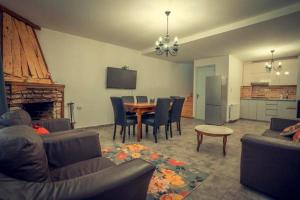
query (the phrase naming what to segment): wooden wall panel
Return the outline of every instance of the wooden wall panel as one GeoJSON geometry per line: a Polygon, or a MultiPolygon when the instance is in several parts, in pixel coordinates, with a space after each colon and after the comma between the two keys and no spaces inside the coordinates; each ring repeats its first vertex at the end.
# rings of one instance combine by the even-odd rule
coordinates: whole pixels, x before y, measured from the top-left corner
{"type": "Polygon", "coordinates": [[[34,30],[31,26],[27,25],[23,22],[11,16],[4,12],[3,25],[3,52],[4,68],[5,80],[9,81],[13,81],[24,82],[22,81],[37,83],[53,83],[51,76],[49,72],[36,36],[34,30]]]}

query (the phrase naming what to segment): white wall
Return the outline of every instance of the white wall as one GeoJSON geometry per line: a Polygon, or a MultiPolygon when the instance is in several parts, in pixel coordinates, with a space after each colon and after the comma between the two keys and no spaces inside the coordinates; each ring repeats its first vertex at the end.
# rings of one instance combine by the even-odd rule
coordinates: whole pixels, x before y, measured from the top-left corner
{"type": "MultiPolygon", "coordinates": [[[[206,58],[202,59],[194,60],[194,92],[192,93],[196,94],[196,73],[197,75],[196,70],[199,67],[201,67],[209,65],[215,65],[215,69],[216,75],[219,75],[223,77],[226,82],[227,82],[228,75],[229,57],[230,56],[221,56],[219,57],[206,58]]],[[[196,95],[194,95],[194,99],[193,99],[195,103],[193,109],[193,116],[196,116],[196,95]]],[[[224,102],[225,105],[227,105],[227,102],[224,102]]],[[[226,98],[227,100],[227,94],[225,94],[226,98]]]]}
{"type": "MultiPolygon", "coordinates": [[[[230,105],[238,105],[233,107],[232,115],[233,119],[239,118],[240,112],[240,105],[239,107],[240,101],[240,88],[242,84],[243,69],[243,65],[242,61],[235,57],[231,55],[229,55],[229,60],[228,79],[228,100],[227,98],[228,109],[230,105]]],[[[229,110],[228,110],[227,115],[227,119],[229,119],[229,110]]]]}
{"type": "Polygon", "coordinates": [[[113,112],[109,96],[136,95],[146,95],[150,97],[155,97],[175,95],[186,96],[191,94],[193,85],[192,84],[193,70],[192,65],[185,64],[175,64],[170,62],[143,56],[137,51],[106,43],[96,41],[46,29],[42,29],[38,34],[39,39],[50,71],[56,83],[65,84],[65,103],[72,101],[76,104],[75,116],[78,127],[94,126],[96,125],[109,124],[113,122],[113,112]],[[106,89],[106,66],[120,67],[125,65],[130,66],[130,69],[135,69],[138,71],[137,82],[137,90],[129,90],[106,89]]]}

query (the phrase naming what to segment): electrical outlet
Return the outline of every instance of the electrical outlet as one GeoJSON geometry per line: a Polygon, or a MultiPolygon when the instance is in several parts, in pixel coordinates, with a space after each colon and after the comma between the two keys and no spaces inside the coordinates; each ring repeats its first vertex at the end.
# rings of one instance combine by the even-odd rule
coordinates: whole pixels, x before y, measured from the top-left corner
{"type": "Polygon", "coordinates": [[[81,106],[77,106],[76,109],[78,110],[82,110],[82,107],[81,106]]]}

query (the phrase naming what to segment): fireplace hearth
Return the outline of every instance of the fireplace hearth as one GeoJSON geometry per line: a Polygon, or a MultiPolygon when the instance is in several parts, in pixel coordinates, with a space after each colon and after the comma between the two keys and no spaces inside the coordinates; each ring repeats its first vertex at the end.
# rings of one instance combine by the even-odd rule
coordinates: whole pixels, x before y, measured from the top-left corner
{"type": "Polygon", "coordinates": [[[50,119],[52,119],[55,114],[53,113],[54,109],[54,107],[53,102],[42,102],[40,103],[33,103],[23,104],[22,107],[24,110],[28,112],[32,119],[33,120],[50,119]]]}

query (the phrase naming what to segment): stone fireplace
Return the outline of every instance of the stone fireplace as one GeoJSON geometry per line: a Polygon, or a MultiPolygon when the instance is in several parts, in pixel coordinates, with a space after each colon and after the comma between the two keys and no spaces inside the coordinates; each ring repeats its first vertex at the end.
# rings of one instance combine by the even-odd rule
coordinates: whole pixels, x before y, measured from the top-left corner
{"type": "Polygon", "coordinates": [[[60,118],[64,117],[64,85],[56,84],[27,83],[17,82],[10,82],[6,81],[6,91],[7,99],[10,110],[14,110],[22,108],[27,111],[34,120],[45,119],[53,119],[60,118]]]}

